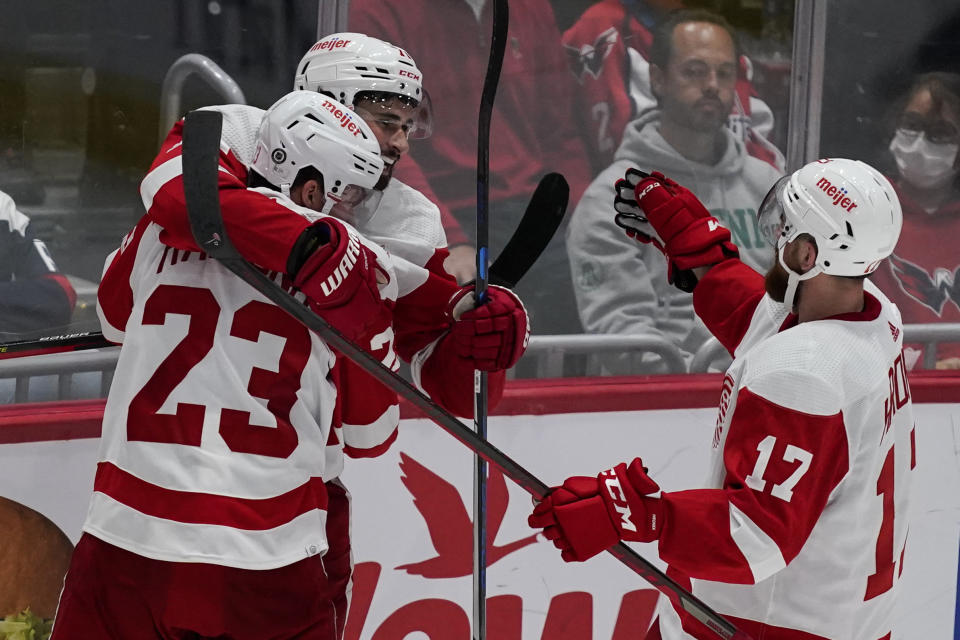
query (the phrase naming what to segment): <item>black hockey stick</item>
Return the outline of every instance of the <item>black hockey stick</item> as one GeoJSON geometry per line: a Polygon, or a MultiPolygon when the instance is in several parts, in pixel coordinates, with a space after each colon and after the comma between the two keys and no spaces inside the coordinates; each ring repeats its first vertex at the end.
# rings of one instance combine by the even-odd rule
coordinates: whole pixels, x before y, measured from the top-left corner
{"type": "Polygon", "coordinates": [[[490,268],[488,283],[513,289],[549,243],[562,223],[569,200],[569,187],[564,177],[558,173],[548,173],[541,178],[533,194],[515,231],[490,268]]]}
{"type": "MultiPolygon", "coordinates": [[[[199,246],[206,248],[208,254],[323,339],[329,346],[337,350],[375,378],[420,409],[449,434],[490,463],[500,468],[506,476],[537,499],[541,499],[549,492],[550,488],[526,469],[465,425],[363,349],[350,342],[318,316],[244,259],[235,249],[226,233],[220,212],[217,180],[220,127],[222,115],[215,111],[196,111],[188,114],[184,127],[183,159],[184,173],[184,188],[192,230],[199,246]]],[[[682,604],[685,610],[716,632],[717,636],[725,640],[747,640],[751,639],[625,544],[619,543],[608,551],[663,593],[682,604]]]]}
{"type": "MultiPolygon", "coordinates": [[[[493,0],[492,15],[492,32],[488,62],[480,100],[478,120],[477,199],[477,274],[474,290],[476,305],[481,306],[487,302],[489,247],[489,143],[492,112],[504,56],[509,20],[509,8],[507,0],[493,0]]],[[[486,640],[486,576],[487,558],[486,554],[487,514],[487,464],[480,455],[474,457],[473,560],[473,614],[472,618],[473,640],[486,640]]],[[[479,438],[486,441],[488,416],[488,376],[486,371],[474,370],[474,429],[479,438]]]]}
{"type": "Polygon", "coordinates": [[[83,350],[119,346],[107,340],[101,332],[85,332],[75,332],[17,341],[0,344],[0,360],[4,359],[83,350]]]}

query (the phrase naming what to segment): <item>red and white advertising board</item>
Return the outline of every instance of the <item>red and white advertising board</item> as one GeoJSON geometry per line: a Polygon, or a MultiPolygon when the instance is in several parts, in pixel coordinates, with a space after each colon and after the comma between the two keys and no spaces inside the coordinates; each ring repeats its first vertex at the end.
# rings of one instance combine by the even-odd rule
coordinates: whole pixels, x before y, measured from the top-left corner
{"type": "MultiPolygon", "coordinates": [[[[388,453],[374,460],[350,460],[343,478],[354,499],[353,535],[356,572],[346,634],[347,640],[465,640],[470,637],[472,550],[472,454],[428,419],[407,417],[403,420],[399,439],[388,453]]],[[[574,474],[592,474],[639,454],[665,491],[699,486],[705,475],[721,380],[715,375],[665,381],[589,380],[515,384],[489,426],[489,438],[494,444],[550,485],[574,474]]],[[[492,544],[488,552],[488,637],[498,640],[623,640],[640,637],[651,618],[658,594],[607,553],[584,564],[564,564],[553,546],[535,535],[525,524],[532,505],[529,496],[495,469],[491,471],[488,522],[492,544]]],[[[960,528],[960,381],[935,377],[913,381],[917,425],[918,469],[914,511],[903,572],[904,583],[894,638],[951,639],[957,610],[958,536],[960,528]]],[[[0,495],[43,513],[75,542],[80,533],[97,458],[97,402],[7,407],[0,414],[0,495]]],[[[651,559],[657,557],[653,545],[637,545],[638,552],[651,559]]]]}

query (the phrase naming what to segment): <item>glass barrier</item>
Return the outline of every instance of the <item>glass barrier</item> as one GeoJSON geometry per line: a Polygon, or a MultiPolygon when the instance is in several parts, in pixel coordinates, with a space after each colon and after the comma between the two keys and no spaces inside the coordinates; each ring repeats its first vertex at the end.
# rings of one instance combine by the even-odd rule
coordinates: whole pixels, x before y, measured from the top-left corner
{"type": "MultiPolygon", "coordinates": [[[[566,359],[563,375],[683,373],[710,335],[693,314],[692,296],[668,284],[666,264],[657,249],[627,237],[613,221],[613,184],[630,167],[658,170],[690,188],[730,230],[745,262],[762,272],[770,266],[773,254],[758,229],[756,211],[768,189],[784,171],[791,72],[793,2],[688,3],[687,15],[678,19],[675,29],[657,27],[680,2],[548,2],[544,0],[511,5],[509,37],[493,111],[490,141],[489,255],[497,257],[516,226],[540,178],[548,172],[562,172],[571,187],[567,221],[516,289],[527,307],[534,337],[589,335],[623,338],[622,348],[566,359]],[[638,338],[661,345],[661,353],[638,350],[627,342],[638,338]],[[687,24],[695,29],[671,46],[672,34],[687,24]]],[[[410,141],[409,150],[396,165],[394,178],[418,189],[440,205],[455,271],[464,281],[473,277],[476,241],[477,141],[475,126],[490,44],[492,9],[490,3],[403,3],[351,1],[348,28],[388,40],[408,49],[433,99],[433,133],[428,139],[410,141]]],[[[577,352],[572,339],[554,339],[552,351],[577,352]]],[[[520,364],[517,377],[542,376],[543,367],[520,364]]]]}
{"type": "MultiPolygon", "coordinates": [[[[956,38],[960,17],[956,5],[926,0],[904,14],[888,3],[857,2],[828,4],[825,60],[853,61],[857,63],[828,65],[823,82],[823,123],[819,140],[822,155],[836,155],[860,158],[882,170],[895,186],[903,211],[903,230],[893,255],[870,278],[899,306],[905,324],[960,322],[960,253],[952,243],[953,231],[960,222],[960,161],[957,154],[960,142],[960,46],[956,38]]],[[[935,346],[907,343],[904,355],[917,368],[960,368],[960,345],[955,334],[935,346]]]]}
{"type": "MultiPolygon", "coordinates": [[[[666,264],[655,248],[628,239],[612,222],[612,184],[628,166],[660,170],[691,189],[729,229],[744,261],[762,273],[772,262],[772,251],[761,238],[754,213],[767,189],[794,159],[812,153],[862,158],[885,170],[897,186],[905,211],[903,239],[895,254],[873,278],[900,306],[907,324],[960,323],[956,252],[942,240],[957,212],[956,130],[960,118],[955,75],[960,57],[951,34],[956,15],[931,0],[905,18],[894,4],[739,1],[566,2],[539,0],[514,4],[490,140],[490,256],[499,255],[543,174],[560,171],[571,188],[566,222],[516,289],[529,311],[534,336],[550,339],[520,362],[513,377],[672,373],[700,370],[710,335],[692,313],[691,296],[667,284],[666,264]],[[656,36],[658,23],[680,4],[710,23],[701,30],[709,60],[690,59],[689,43],[656,36]],[[584,353],[582,335],[623,338],[623,346],[584,353]],[[803,121],[790,93],[821,109],[803,121]],[[825,43],[809,35],[815,19],[825,35],[825,43]],[[566,352],[559,367],[542,362],[566,352]]],[[[243,101],[264,109],[291,87],[296,63],[321,33],[343,28],[378,36],[403,47],[413,57],[431,100],[431,136],[412,136],[394,151],[393,182],[415,188],[438,206],[450,256],[445,267],[463,282],[475,276],[477,113],[489,47],[490,3],[373,2],[247,1],[124,3],[106,1],[67,9],[16,0],[0,28],[0,209],[7,223],[0,339],[6,341],[99,330],[94,298],[105,259],[144,212],[138,188],[172,119],[200,105],[243,101]],[[174,64],[186,58],[196,64],[186,71],[174,64]]],[[[960,349],[949,333],[937,343],[911,345],[917,366],[957,366],[960,349]]],[[[418,215],[398,211],[381,233],[439,234],[435,222],[421,229],[418,215]]]]}
{"type": "Polygon", "coordinates": [[[166,122],[162,136],[157,135],[165,105],[175,104],[181,113],[203,105],[237,101],[237,94],[254,106],[266,107],[292,87],[292,71],[301,54],[315,41],[318,10],[317,0],[184,2],[172,0],[128,3],[110,0],[74,6],[11,0],[0,24],[0,194],[0,213],[4,222],[0,317],[0,338],[3,342],[100,329],[95,310],[96,290],[106,259],[144,212],[138,188],[172,122],[166,122]],[[163,82],[174,63],[189,54],[202,56],[243,89],[233,95],[211,85],[203,73],[190,72],[178,78],[180,93],[168,96],[163,82]]]}

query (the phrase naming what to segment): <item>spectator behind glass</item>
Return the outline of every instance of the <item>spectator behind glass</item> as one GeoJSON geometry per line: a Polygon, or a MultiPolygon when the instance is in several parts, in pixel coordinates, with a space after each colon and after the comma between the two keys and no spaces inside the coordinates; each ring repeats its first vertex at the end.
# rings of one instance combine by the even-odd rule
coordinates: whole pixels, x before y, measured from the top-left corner
{"type": "MultiPolygon", "coordinates": [[[[960,74],[933,71],[919,76],[905,95],[895,102],[890,122],[891,136],[889,149],[894,165],[889,175],[900,198],[904,216],[903,232],[893,255],[872,277],[877,284],[899,307],[905,324],[943,322],[960,323],[960,253],[954,240],[960,233],[960,98],[960,74]]],[[[936,369],[960,369],[960,343],[939,344],[935,357],[936,369]]],[[[922,345],[914,344],[905,348],[908,364],[915,368],[921,368],[922,345]]]]}
{"type": "MultiPolygon", "coordinates": [[[[655,24],[672,10],[684,7],[683,0],[601,0],[586,10],[576,23],[563,33],[563,44],[581,89],[575,93],[575,112],[583,121],[583,129],[588,132],[588,151],[596,173],[611,164],[628,122],[657,104],[650,85],[650,52],[655,24]]],[[[773,114],[769,106],[757,97],[752,81],[752,64],[746,56],[741,55],[733,105],[726,124],[744,143],[749,154],[761,159],[782,170],[786,164],[783,155],[767,138],[773,129],[773,114]]]]}
{"type": "Polygon", "coordinates": [[[35,236],[30,226],[30,219],[17,208],[13,200],[6,194],[0,191],[0,339],[11,340],[22,338],[26,334],[36,334],[46,329],[65,327],[69,324],[77,295],[65,276],[59,271],[43,241],[35,236]]]}
{"type": "MultiPolygon", "coordinates": [[[[445,229],[452,253],[458,245],[473,244],[476,221],[477,117],[490,44],[492,4],[489,0],[355,0],[350,3],[349,29],[394,42],[402,42],[428,79],[427,89],[433,99],[433,132],[430,138],[412,143],[409,156],[398,164],[394,176],[424,193],[434,192],[442,208],[451,209],[460,227],[445,229]]],[[[582,192],[589,175],[583,143],[570,118],[573,85],[549,1],[545,0],[513,0],[510,4],[509,33],[500,81],[493,109],[490,140],[490,255],[494,259],[512,234],[541,176],[553,170],[562,173],[571,185],[571,208],[582,192]]],[[[533,334],[581,333],[562,234],[558,234],[515,290],[527,306],[533,334]]]]}
{"type": "MultiPolygon", "coordinates": [[[[769,164],[747,154],[743,141],[725,126],[735,98],[739,51],[733,31],[723,18],[702,10],[683,10],[671,14],[654,32],[651,50],[650,80],[659,108],[646,112],[628,125],[613,164],[598,175],[583,196],[571,220],[567,241],[581,320],[588,332],[659,337],[676,346],[688,360],[710,336],[701,322],[695,319],[691,296],[667,283],[666,266],[658,250],[627,237],[614,223],[610,204],[614,195],[613,185],[631,165],[647,171],[661,171],[687,186],[724,225],[728,227],[745,263],[761,272],[771,264],[772,254],[757,228],[756,210],[767,191],[781,174],[769,164]]],[[[603,362],[612,373],[622,374],[657,371],[657,367],[635,366],[629,355],[616,355],[603,362]]]]}

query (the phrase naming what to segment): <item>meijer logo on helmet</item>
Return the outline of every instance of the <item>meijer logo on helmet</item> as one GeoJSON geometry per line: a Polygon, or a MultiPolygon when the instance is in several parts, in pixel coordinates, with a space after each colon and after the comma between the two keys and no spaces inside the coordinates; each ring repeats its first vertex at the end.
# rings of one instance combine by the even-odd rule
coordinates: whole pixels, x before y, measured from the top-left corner
{"type": "Polygon", "coordinates": [[[846,188],[839,188],[834,185],[825,177],[821,177],[815,185],[833,199],[833,204],[839,206],[850,212],[858,206],[849,196],[846,188]]]}
{"type": "Polygon", "coordinates": [[[325,100],[322,105],[324,109],[331,113],[340,123],[341,127],[345,129],[355,136],[366,137],[358,125],[353,120],[350,112],[342,109],[329,100],[325,100]]]}
{"type": "Polygon", "coordinates": [[[310,51],[331,50],[347,46],[351,41],[347,39],[341,39],[337,38],[332,40],[323,40],[316,43],[311,47],[310,51]]]}

